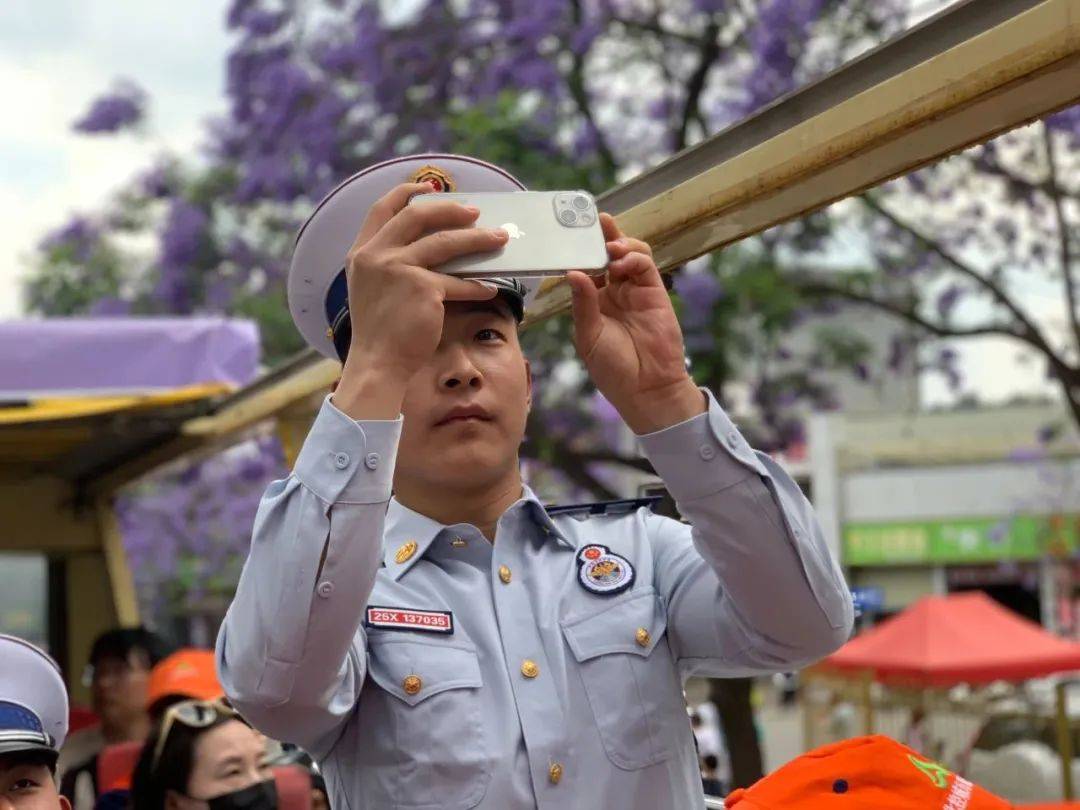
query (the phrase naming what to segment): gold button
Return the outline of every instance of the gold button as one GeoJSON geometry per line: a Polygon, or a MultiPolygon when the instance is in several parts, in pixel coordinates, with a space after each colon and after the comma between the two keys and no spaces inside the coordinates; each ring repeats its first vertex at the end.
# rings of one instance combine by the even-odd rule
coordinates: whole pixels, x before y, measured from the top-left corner
{"type": "Polygon", "coordinates": [[[409,540],[398,548],[395,555],[395,559],[396,563],[401,564],[409,560],[415,553],[417,549],[417,544],[414,540],[409,540]]]}
{"type": "Polygon", "coordinates": [[[521,673],[527,678],[531,679],[537,677],[539,673],[538,665],[530,659],[526,659],[522,664],[521,669],[521,673]]]}
{"type": "Polygon", "coordinates": [[[651,636],[648,630],[643,627],[639,627],[635,634],[635,639],[637,644],[642,647],[647,647],[651,640],[651,636]]]}
{"type": "Polygon", "coordinates": [[[403,688],[407,695],[416,695],[421,689],[423,684],[421,678],[416,675],[408,675],[403,682],[403,688]]]}
{"type": "Polygon", "coordinates": [[[504,584],[508,584],[511,580],[512,576],[511,571],[507,566],[503,565],[498,568],[498,574],[500,579],[504,584]]]}
{"type": "Polygon", "coordinates": [[[563,774],[563,768],[561,764],[557,763],[553,763],[549,768],[549,780],[554,784],[558,784],[560,781],[563,774]]]}

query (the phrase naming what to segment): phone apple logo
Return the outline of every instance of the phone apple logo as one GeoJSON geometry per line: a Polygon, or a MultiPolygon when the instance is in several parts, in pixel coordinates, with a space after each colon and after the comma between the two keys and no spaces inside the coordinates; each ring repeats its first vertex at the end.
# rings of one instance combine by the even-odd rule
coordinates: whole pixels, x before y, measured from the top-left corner
{"type": "Polygon", "coordinates": [[[511,222],[512,223],[506,223],[500,226],[504,230],[506,231],[510,239],[516,239],[524,237],[526,234],[516,224],[511,222]]]}

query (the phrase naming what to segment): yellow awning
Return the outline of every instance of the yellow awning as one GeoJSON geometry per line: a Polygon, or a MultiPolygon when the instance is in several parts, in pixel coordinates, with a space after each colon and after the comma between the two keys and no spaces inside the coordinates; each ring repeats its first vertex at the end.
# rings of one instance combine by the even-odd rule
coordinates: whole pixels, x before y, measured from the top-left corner
{"type": "Polygon", "coordinates": [[[110,414],[130,410],[137,410],[176,405],[208,398],[229,392],[232,388],[224,383],[207,383],[151,393],[114,396],[89,396],[40,399],[10,407],[0,407],[0,425],[20,425],[110,414]]]}

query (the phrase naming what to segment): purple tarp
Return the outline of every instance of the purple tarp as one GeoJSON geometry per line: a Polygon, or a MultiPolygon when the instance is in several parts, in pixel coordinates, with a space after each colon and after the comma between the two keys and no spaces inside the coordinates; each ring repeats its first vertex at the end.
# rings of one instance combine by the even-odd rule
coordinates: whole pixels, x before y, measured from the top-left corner
{"type": "Polygon", "coordinates": [[[208,318],[69,318],[0,322],[0,393],[3,399],[37,399],[47,395],[63,395],[145,392],[208,383],[223,383],[239,387],[251,381],[257,373],[260,356],[258,326],[251,321],[208,318]]]}

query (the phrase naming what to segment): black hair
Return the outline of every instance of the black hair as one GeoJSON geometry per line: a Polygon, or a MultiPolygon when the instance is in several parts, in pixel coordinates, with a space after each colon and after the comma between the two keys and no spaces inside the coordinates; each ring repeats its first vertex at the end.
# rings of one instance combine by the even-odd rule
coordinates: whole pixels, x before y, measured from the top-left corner
{"type": "Polygon", "coordinates": [[[155,764],[154,758],[163,726],[161,720],[155,725],[144,745],[132,776],[131,791],[131,810],[164,810],[166,794],[170,790],[188,796],[188,785],[195,761],[195,747],[199,738],[211,729],[237,718],[229,715],[219,715],[208,725],[201,728],[193,728],[179,721],[172,722],[167,738],[155,764]]]}
{"type": "Polygon", "coordinates": [[[142,626],[128,628],[120,628],[107,631],[96,638],[90,652],[89,663],[94,667],[105,659],[129,660],[132,652],[139,652],[146,660],[148,667],[152,667],[173,652],[173,648],[164,638],[142,626]]]}
{"type": "Polygon", "coordinates": [[[57,758],[57,753],[38,749],[14,751],[0,753],[0,767],[7,768],[22,766],[46,766],[55,777],[57,758]]]}
{"type": "Polygon", "coordinates": [[[703,756],[702,759],[702,763],[705,769],[710,771],[718,769],[719,761],[717,755],[711,753],[703,756]]]}

